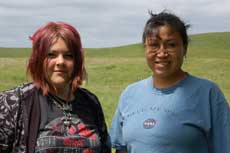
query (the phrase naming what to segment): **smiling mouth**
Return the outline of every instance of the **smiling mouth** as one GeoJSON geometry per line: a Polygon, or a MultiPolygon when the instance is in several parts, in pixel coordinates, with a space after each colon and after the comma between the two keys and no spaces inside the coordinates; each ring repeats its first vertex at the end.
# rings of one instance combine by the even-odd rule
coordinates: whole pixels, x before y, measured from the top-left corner
{"type": "Polygon", "coordinates": [[[166,66],[170,64],[172,62],[166,61],[156,61],[155,64],[158,65],[166,66]]]}
{"type": "Polygon", "coordinates": [[[54,72],[65,72],[65,70],[54,70],[54,72]]]}
{"type": "Polygon", "coordinates": [[[58,71],[54,71],[54,73],[61,74],[65,74],[67,72],[60,70],[56,70],[58,71]]]}

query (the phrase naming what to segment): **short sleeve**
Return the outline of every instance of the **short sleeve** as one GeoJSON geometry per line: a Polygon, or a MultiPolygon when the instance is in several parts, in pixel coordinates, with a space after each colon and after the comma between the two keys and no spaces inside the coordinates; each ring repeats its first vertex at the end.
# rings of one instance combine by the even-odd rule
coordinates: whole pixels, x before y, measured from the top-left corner
{"type": "Polygon", "coordinates": [[[121,105],[123,102],[123,96],[121,96],[120,99],[119,104],[116,110],[110,127],[109,134],[109,143],[111,147],[116,149],[119,150],[126,150],[127,146],[126,148],[126,143],[124,142],[123,137],[122,130],[123,124],[124,118],[123,120],[122,114],[120,109],[121,105]]]}
{"type": "Polygon", "coordinates": [[[97,98],[98,103],[97,116],[98,122],[97,120],[98,128],[101,139],[102,150],[101,153],[111,153],[111,149],[110,148],[107,144],[106,142],[108,137],[107,127],[105,121],[104,114],[102,108],[98,99],[97,98]]]}
{"type": "MultiPolygon", "coordinates": [[[[95,118],[96,124],[100,137],[101,146],[101,150],[100,153],[111,153],[111,148],[108,146],[107,141],[108,137],[108,133],[107,128],[103,111],[101,104],[97,96],[86,89],[82,88],[78,88],[78,92],[81,92],[81,94],[76,95],[78,96],[84,96],[85,100],[83,101],[88,101],[93,102],[87,107],[92,107],[92,111],[96,114],[93,115],[96,115],[91,117],[95,118]]],[[[77,97],[79,98],[81,97],[77,97]]]]}
{"type": "Polygon", "coordinates": [[[211,130],[209,142],[210,150],[214,153],[230,153],[230,111],[229,106],[223,94],[218,87],[211,89],[211,130]]]}

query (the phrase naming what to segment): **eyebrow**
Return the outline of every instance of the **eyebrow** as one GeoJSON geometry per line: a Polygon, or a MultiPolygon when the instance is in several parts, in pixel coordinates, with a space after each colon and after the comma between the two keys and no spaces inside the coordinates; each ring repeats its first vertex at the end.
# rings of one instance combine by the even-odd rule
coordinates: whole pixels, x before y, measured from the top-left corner
{"type": "Polygon", "coordinates": [[[57,52],[61,51],[73,53],[69,50],[65,50],[59,49],[53,49],[52,51],[52,49],[47,52],[57,52]]]}
{"type": "MultiPolygon", "coordinates": [[[[151,37],[146,39],[147,41],[145,42],[150,42],[160,40],[161,40],[163,39],[157,36],[153,36],[155,37],[151,37]]],[[[177,39],[175,38],[171,37],[169,38],[164,40],[167,41],[175,41],[177,39]]]]}

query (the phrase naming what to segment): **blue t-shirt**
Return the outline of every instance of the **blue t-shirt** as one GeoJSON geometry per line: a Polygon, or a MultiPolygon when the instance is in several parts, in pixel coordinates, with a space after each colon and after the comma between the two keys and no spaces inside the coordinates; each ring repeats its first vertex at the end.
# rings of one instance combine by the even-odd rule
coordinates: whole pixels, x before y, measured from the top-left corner
{"type": "Polygon", "coordinates": [[[219,88],[213,83],[208,80],[197,78],[188,74],[185,78],[177,84],[169,88],[163,89],[158,89],[153,87],[153,78],[151,77],[128,86],[123,92],[120,98],[120,101],[112,122],[110,130],[110,142],[113,148],[120,150],[126,150],[130,153],[230,153],[230,114],[227,102],[219,88]]]}

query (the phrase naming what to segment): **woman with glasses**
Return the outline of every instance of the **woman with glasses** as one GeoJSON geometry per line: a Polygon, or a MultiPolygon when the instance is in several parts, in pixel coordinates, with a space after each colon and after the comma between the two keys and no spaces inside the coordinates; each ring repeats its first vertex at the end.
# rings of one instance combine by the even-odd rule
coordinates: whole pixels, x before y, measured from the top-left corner
{"type": "Polygon", "coordinates": [[[223,94],[216,84],[208,80],[196,77],[187,72],[182,69],[182,64],[187,52],[188,40],[187,30],[188,26],[176,15],[164,11],[158,14],[150,13],[151,17],[146,23],[143,34],[143,42],[145,49],[145,55],[147,63],[152,72],[151,76],[145,79],[132,84],[127,87],[120,96],[120,100],[111,125],[110,132],[110,145],[116,149],[117,153],[207,153],[230,153],[230,120],[229,107],[223,94]]]}

